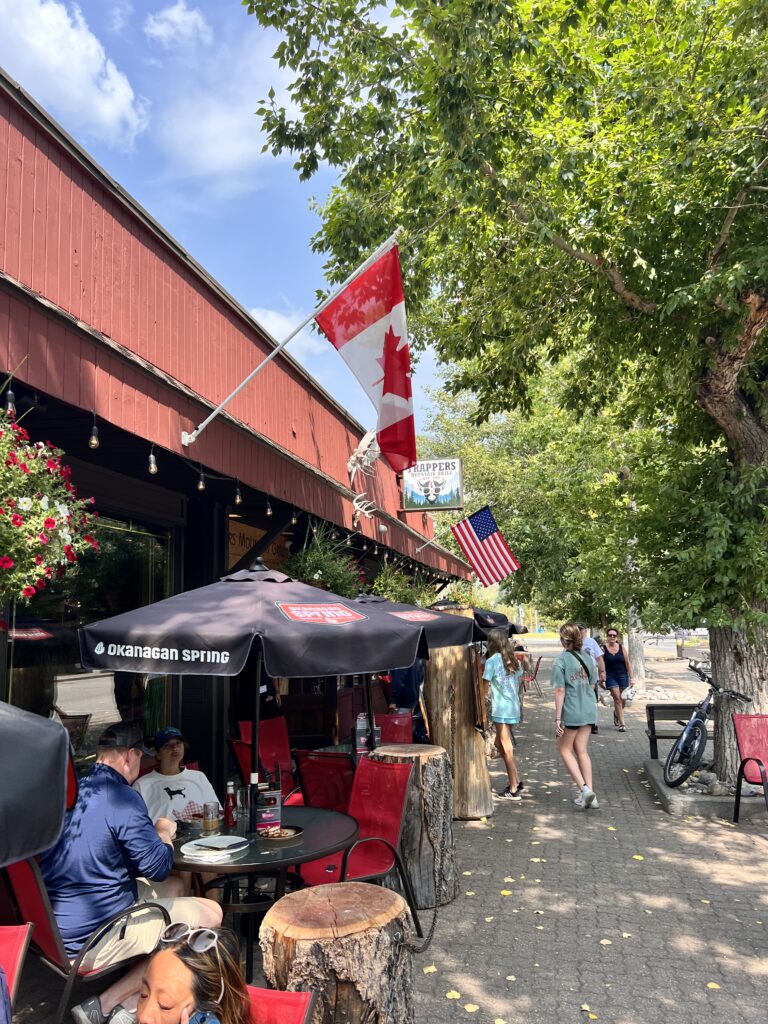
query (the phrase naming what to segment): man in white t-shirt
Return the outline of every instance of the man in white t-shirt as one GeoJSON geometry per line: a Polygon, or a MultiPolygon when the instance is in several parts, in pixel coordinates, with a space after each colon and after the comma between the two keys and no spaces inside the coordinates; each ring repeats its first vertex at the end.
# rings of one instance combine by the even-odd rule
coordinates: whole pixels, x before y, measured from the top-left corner
{"type": "MultiPolygon", "coordinates": [[[[604,659],[602,649],[593,638],[589,635],[589,627],[583,623],[578,623],[582,639],[582,651],[590,655],[595,662],[597,669],[597,674],[598,682],[595,688],[596,700],[598,697],[598,687],[605,682],[606,677],[604,659]]],[[[592,725],[592,733],[598,733],[598,725],[592,725]]]]}
{"type": "Polygon", "coordinates": [[[184,767],[182,763],[185,752],[186,742],[179,728],[168,726],[155,735],[155,752],[159,762],[158,768],[138,779],[132,786],[143,796],[150,818],[164,817],[176,820],[202,815],[203,805],[207,802],[219,802],[213,787],[204,773],[184,767]]]}

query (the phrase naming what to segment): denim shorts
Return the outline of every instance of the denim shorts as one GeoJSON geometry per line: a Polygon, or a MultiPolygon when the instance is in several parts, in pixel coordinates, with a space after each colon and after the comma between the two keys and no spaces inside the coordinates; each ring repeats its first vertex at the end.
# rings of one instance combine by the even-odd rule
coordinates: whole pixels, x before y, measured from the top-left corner
{"type": "Polygon", "coordinates": [[[629,686],[628,676],[624,674],[622,675],[607,675],[605,682],[605,686],[609,689],[619,687],[622,691],[629,686]]]}

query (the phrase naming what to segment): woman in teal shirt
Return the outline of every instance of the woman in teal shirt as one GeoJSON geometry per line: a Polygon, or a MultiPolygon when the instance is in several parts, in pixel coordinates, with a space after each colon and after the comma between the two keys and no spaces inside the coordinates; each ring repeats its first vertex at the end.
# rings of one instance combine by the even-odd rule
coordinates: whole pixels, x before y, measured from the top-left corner
{"type": "Polygon", "coordinates": [[[564,650],[554,661],[551,677],[551,684],[555,692],[556,717],[555,728],[560,755],[567,770],[580,790],[574,802],[578,809],[598,808],[598,800],[592,788],[592,767],[588,746],[592,726],[597,723],[597,703],[594,687],[597,681],[597,670],[593,659],[588,654],[581,654],[582,638],[578,623],[567,623],[560,628],[560,640],[564,650]]]}
{"type": "Polygon", "coordinates": [[[512,726],[520,721],[519,685],[522,672],[505,629],[494,629],[488,634],[487,655],[483,677],[490,685],[492,702],[492,718],[497,734],[496,743],[501,752],[508,775],[508,784],[502,793],[498,794],[502,799],[520,801],[524,786],[520,780],[514,754],[512,726]]]}

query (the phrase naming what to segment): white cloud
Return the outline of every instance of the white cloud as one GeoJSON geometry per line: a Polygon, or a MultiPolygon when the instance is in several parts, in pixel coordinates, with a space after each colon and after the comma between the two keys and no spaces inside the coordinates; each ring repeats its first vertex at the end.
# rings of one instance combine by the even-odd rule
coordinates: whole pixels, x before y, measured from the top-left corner
{"type": "Polygon", "coordinates": [[[200,42],[208,46],[213,40],[213,34],[202,12],[197,8],[188,8],[185,0],[177,0],[177,2],[153,14],[148,15],[144,23],[144,31],[147,37],[168,49],[175,46],[200,42]]]}
{"type": "Polygon", "coordinates": [[[111,31],[119,34],[126,28],[134,12],[133,4],[126,0],[115,0],[111,7],[109,25],[111,31]]]}
{"type": "MultiPolygon", "coordinates": [[[[292,310],[286,313],[275,310],[255,307],[251,309],[250,313],[257,321],[278,343],[284,340],[304,318],[308,314],[292,310]]],[[[286,351],[303,365],[306,360],[312,357],[325,355],[328,351],[329,343],[307,326],[287,345],[286,351]]]]}
{"type": "Polygon", "coordinates": [[[71,129],[118,149],[131,150],[137,136],[148,126],[148,109],[146,101],[136,96],[128,78],[108,57],[100,40],[91,32],[79,7],[59,0],[0,0],[0,63],[37,100],[47,107],[71,129]]]}

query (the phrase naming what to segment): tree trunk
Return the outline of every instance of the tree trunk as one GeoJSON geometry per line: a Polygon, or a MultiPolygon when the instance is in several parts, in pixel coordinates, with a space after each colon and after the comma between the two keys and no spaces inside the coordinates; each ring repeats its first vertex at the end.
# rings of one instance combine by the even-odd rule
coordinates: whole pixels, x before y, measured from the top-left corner
{"type": "Polygon", "coordinates": [[[768,629],[756,627],[753,636],[749,637],[729,627],[711,627],[709,631],[712,673],[713,680],[721,686],[741,692],[753,699],[748,705],[722,696],[716,698],[714,717],[714,770],[719,780],[731,784],[735,783],[740,760],[731,718],[731,713],[768,713],[768,629]]]}
{"type": "Polygon", "coordinates": [[[628,625],[627,642],[629,658],[634,686],[639,694],[645,694],[646,688],[645,653],[642,632],[642,624],[633,606],[628,608],[628,625]]]}

